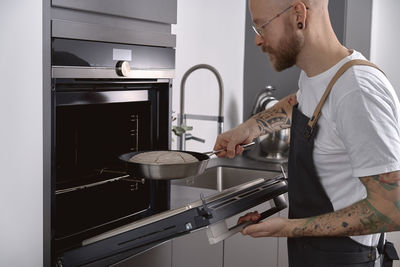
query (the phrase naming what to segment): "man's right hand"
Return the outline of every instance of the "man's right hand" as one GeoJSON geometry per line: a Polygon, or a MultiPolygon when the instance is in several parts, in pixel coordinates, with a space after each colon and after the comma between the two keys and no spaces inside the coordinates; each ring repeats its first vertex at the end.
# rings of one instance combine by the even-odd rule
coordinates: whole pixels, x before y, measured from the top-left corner
{"type": "Polygon", "coordinates": [[[219,157],[225,157],[232,158],[242,153],[244,149],[240,145],[251,143],[253,139],[257,137],[259,132],[256,121],[250,119],[244,123],[218,136],[214,148],[214,150],[226,149],[226,151],[221,152],[216,155],[219,157]]]}
{"type": "Polygon", "coordinates": [[[224,133],[218,136],[213,150],[227,149],[226,150],[217,154],[218,157],[226,157],[231,158],[242,153],[244,149],[239,145],[244,145],[250,143],[255,138],[261,135],[284,129],[289,128],[291,124],[291,119],[293,106],[297,104],[296,94],[294,93],[284,98],[274,105],[274,106],[255,115],[245,122],[235,128],[224,133]]]}

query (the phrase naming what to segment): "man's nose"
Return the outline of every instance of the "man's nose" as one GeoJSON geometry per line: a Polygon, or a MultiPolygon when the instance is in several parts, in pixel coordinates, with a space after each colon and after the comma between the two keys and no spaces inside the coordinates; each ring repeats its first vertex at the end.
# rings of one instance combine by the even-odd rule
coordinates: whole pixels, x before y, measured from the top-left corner
{"type": "Polygon", "coordinates": [[[264,41],[263,37],[257,34],[255,34],[255,44],[256,46],[260,46],[262,45],[264,41]]]}

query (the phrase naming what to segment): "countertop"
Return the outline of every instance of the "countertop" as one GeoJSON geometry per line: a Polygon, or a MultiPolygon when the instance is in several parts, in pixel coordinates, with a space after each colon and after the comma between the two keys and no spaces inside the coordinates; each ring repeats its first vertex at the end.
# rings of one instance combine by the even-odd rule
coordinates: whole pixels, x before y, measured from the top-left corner
{"type": "Polygon", "coordinates": [[[219,166],[232,167],[251,169],[260,170],[281,171],[281,165],[287,172],[287,161],[276,161],[276,162],[260,160],[256,160],[249,157],[249,154],[254,151],[245,151],[242,156],[237,156],[233,159],[223,158],[211,158],[206,169],[211,168],[219,166]]]}

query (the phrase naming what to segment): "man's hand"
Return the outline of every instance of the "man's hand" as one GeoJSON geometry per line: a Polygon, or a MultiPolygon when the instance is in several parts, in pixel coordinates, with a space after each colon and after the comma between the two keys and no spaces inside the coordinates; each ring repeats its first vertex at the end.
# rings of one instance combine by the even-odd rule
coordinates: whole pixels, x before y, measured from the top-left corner
{"type": "Polygon", "coordinates": [[[254,138],[267,133],[270,133],[284,129],[289,128],[291,124],[291,119],[293,106],[297,104],[296,94],[291,94],[281,100],[272,107],[255,115],[245,122],[233,129],[218,136],[214,146],[214,150],[226,149],[226,151],[217,154],[218,157],[225,157],[232,158],[236,155],[243,153],[243,148],[238,145],[250,143],[254,138]]]}
{"type": "MultiPolygon", "coordinates": [[[[274,217],[265,220],[265,221],[250,225],[246,227],[241,231],[243,235],[249,235],[253,237],[276,237],[287,236],[288,234],[286,229],[289,221],[288,219],[279,217],[274,217]]],[[[257,211],[252,213],[249,213],[239,219],[238,224],[248,221],[257,221],[260,217],[257,211]]]]}
{"type": "Polygon", "coordinates": [[[239,145],[246,144],[250,143],[253,139],[257,137],[257,132],[251,130],[257,127],[255,121],[250,120],[235,128],[224,133],[218,136],[214,148],[214,150],[226,149],[226,151],[221,152],[216,155],[219,157],[225,157],[232,158],[236,155],[240,154],[245,150],[239,145]]]}

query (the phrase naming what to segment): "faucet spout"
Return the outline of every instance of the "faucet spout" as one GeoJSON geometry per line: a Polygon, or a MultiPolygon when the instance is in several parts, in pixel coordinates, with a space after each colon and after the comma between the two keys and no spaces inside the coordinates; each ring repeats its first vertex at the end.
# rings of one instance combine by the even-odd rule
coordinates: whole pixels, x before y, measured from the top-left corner
{"type": "MultiPolygon", "coordinates": [[[[195,71],[199,69],[207,69],[211,71],[215,75],[217,79],[219,90],[219,97],[218,118],[219,116],[218,123],[218,135],[222,133],[223,129],[223,107],[224,91],[222,79],[220,73],[213,66],[206,64],[199,64],[192,67],[185,72],[183,76],[181,81],[180,94],[180,108],[179,125],[186,124],[185,111],[185,87],[186,81],[189,75],[195,71]]],[[[179,137],[178,146],[178,150],[185,150],[185,138],[184,134],[179,137]]]]}

